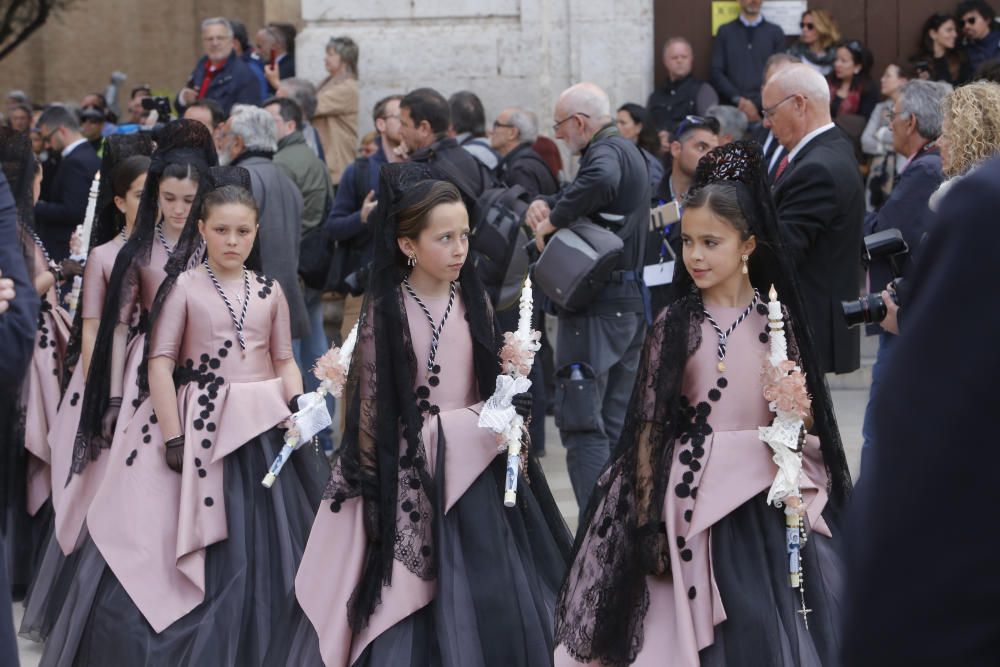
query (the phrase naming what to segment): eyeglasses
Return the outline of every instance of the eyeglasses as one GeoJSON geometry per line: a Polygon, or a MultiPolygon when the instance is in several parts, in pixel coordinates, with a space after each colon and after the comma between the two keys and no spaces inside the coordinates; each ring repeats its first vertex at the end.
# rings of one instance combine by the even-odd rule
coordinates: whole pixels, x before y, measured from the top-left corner
{"type": "Polygon", "coordinates": [[[909,114],[909,112],[903,111],[896,112],[894,108],[887,111],[887,116],[889,123],[893,122],[896,118],[900,118],[909,114]]]}
{"type": "Polygon", "coordinates": [[[43,143],[49,143],[54,134],[58,132],[59,128],[55,128],[46,134],[40,131],[39,132],[41,136],[43,143]]]}
{"type": "Polygon", "coordinates": [[[233,37],[231,36],[206,36],[201,38],[204,43],[226,42],[232,41],[233,37]]]}
{"type": "Polygon", "coordinates": [[[800,29],[805,30],[812,30],[816,27],[813,23],[807,22],[801,22],[800,25],[800,29]]]}
{"type": "Polygon", "coordinates": [[[575,112],[577,113],[572,113],[561,121],[557,121],[552,127],[553,132],[557,131],[560,126],[571,119],[576,116],[581,116],[588,119],[590,118],[589,114],[584,113],[580,112],[575,112]]]}
{"type": "Polygon", "coordinates": [[[682,137],[686,133],[691,130],[703,128],[708,130],[714,134],[718,134],[721,128],[718,119],[711,117],[692,115],[687,115],[678,125],[676,130],[673,135],[678,138],[682,137]]]}
{"type": "Polygon", "coordinates": [[[762,118],[769,118],[773,117],[777,109],[786,102],[792,99],[799,94],[793,94],[786,97],[780,101],[769,107],[762,108],[762,118]]]}
{"type": "Polygon", "coordinates": [[[514,126],[513,124],[503,123],[497,120],[496,119],[493,123],[493,128],[494,130],[499,127],[506,128],[513,128],[514,126]]]}

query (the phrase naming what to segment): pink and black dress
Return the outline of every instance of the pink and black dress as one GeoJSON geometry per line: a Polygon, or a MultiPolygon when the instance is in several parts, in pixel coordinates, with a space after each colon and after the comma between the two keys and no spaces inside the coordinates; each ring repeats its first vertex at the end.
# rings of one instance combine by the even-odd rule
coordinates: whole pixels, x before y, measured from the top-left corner
{"type": "Polygon", "coordinates": [[[247,270],[248,300],[240,337],[223,299],[203,267],[182,272],[167,297],[151,334],[150,356],[174,359],[179,411],[186,441],[183,473],[175,473],[166,466],[164,442],[150,399],[146,398],[120,430],[106,458],[108,467],[86,517],[89,537],[81,548],[79,565],[69,597],[50,636],[41,662],[45,665],[166,664],[173,665],[261,665],[282,603],[287,600],[328,470],[325,458],[309,446],[296,452],[272,490],[260,484],[283,443],[283,432],[276,427],[290,415],[281,379],[276,376],[274,362],[292,357],[287,304],[276,281],[247,270]]]}

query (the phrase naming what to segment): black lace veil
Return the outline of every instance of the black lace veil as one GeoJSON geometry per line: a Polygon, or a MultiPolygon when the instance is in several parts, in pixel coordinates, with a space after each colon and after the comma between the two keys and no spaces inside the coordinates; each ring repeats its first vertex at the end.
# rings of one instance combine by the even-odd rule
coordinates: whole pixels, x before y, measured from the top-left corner
{"type": "MultiPolygon", "coordinates": [[[[111,381],[111,356],[115,329],[118,324],[120,310],[132,294],[138,294],[139,269],[149,263],[160,215],[158,205],[160,180],[168,166],[175,164],[188,166],[198,174],[198,190],[184,228],[170,256],[167,266],[188,265],[200,240],[197,225],[202,199],[209,184],[207,176],[210,167],[217,165],[217,156],[212,136],[208,129],[198,121],[176,120],[164,125],[155,136],[156,149],[151,156],[151,162],[132,234],[117,256],[109,282],[103,310],[103,316],[95,344],[82,406],[81,421],[75,444],[71,474],[82,472],[89,461],[94,460],[111,444],[101,436],[101,421],[109,405],[111,381]]],[[[140,320],[142,330],[149,327],[140,320]]]]}
{"type": "MultiPolygon", "coordinates": [[[[576,538],[572,565],[560,595],[556,611],[556,638],[575,659],[617,666],[633,663],[643,643],[643,623],[649,602],[645,576],[668,574],[670,566],[663,509],[673,456],[674,444],[687,420],[681,400],[685,365],[701,344],[701,327],[704,317],[702,299],[682,261],[676,263],[674,281],[681,296],[659,315],[647,337],[622,435],[591,497],[576,538]]],[[[713,150],[699,162],[692,190],[721,181],[736,183],[740,206],[758,245],[749,262],[750,282],[764,294],[773,283],[789,315],[789,349],[805,372],[814,414],[813,434],[818,436],[829,477],[830,511],[840,512],[851,490],[851,481],[829,391],[812,344],[796,274],[783,247],[775,210],[766,181],[759,148],[753,142],[738,142],[713,150]]]]}
{"type": "MultiPolygon", "coordinates": [[[[397,212],[426,197],[436,175],[423,163],[403,163],[383,166],[380,176],[379,203],[369,223],[374,229],[374,263],[361,314],[358,339],[344,392],[347,414],[343,443],[323,498],[332,499],[331,509],[336,512],[347,498],[362,497],[366,538],[366,557],[362,576],[349,604],[348,616],[352,629],[362,629],[381,600],[381,588],[390,584],[393,561],[397,559],[413,573],[427,581],[437,576],[433,534],[435,489],[420,433],[423,422],[414,390],[417,366],[400,285],[404,275],[397,242],[397,212]],[[408,516],[408,521],[397,521],[397,516],[408,516]]],[[[473,367],[481,399],[488,398],[494,390],[502,341],[490,301],[470,261],[464,264],[459,281],[473,344],[473,367]]],[[[535,458],[530,458],[526,476],[547,520],[551,521],[553,535],[564,535],[565,528],[535,458]]],[[[506,462],[499,456],[490,467],[502,481],[506,462]]]]}
{"type": "MultiPolygon", "coordinates": [[[[124,227],[124,216],[118,209],[114,202],[113,174],[116,166],[127,158],[136,155],[150,156],[154,149],[152,136],[148,133],[141,132],[125,135],[111,135],[105,138],[104,149],[99,173],[101,178],[98,192],[94,220],[92,225],[88,248],[91,250],[113,239],[124,227]]],[[[79,359],[82,340],[82,307],[79,303],[74,318],[68,343],[66,369],[73,367],[79,359]]],[[[64,381],[69,380],[68,373],[64,381]]]]}
{"type": "Polygon", "coordinates": [[[30,139],[27,133],[18,132],[8,127],[0,127],[0,164],[7,179],[15,202],[17,214],[19,241],[27,268],[29,277],[33,278],[35,269],[34,230],[34,196],[33,189],[36,166],[36,159],[32,150],[30,139]]]}

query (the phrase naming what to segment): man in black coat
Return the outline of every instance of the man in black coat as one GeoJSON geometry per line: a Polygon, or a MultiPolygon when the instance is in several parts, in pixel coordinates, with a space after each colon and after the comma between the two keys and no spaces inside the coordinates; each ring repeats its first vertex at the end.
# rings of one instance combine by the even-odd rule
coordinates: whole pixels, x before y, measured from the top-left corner
{"type": "Polygon", "coordinates": [[[993,159],[957,182],[942,201],[923,246],[934,249],[918,257],[904,308],[906,316],[884,379],[894,390],[880,394],[873,407],[875,443],[854,496],[848,523],[846,553],[848,587],[844,612],[844,666],[905,665],[909,667],[996,665],[1000,652],[1000,580],[996,565],[1000,542],[996,531],[1000,494],[995,472],[1000,468],[1000,449],[995,445],[1000,422],[996,399],[996,379],[1000,373],[1000,312],[994,306],[1000,299],[1000,284],[995,277],[1000,255],[996,239],[996,220],[1000,205],[1000,160],[993,159]]]}
{"type": "Polygon", "coordinates": [[[91,145],[81,133],[79,124],[74,114],[64,107],[52,105],[38,119],[38,127],[49,151],[61,153],[61,158],[50,189],[50,199],[38,201],[35,208],[35,221],[38,234],[53,260],[60,261],[68,256],[70,238],[76,226],[82,224],[85,215],[89,191],[94,177],[100,166],[100,160],[91,145]]]}
{"type": "Polygon", "coordinates": [[[500,179],[507,186],[519,185],[533,198],[542,195],[554,195],[558,190],[558,183],[548,166],[532,146],[538,135],[538,125],[536,115],[518,107],[509,107],[501,111],[494,121],[491,142],[492,148],[502,156],[497,172],[500,179]]]}
{"type": "Polygon", "coordinates": [[[822,75],[806,65],[791,65],[774,74],[763,89],[764,122],[788,153],[778,166],[774,175],[773,195],[786,247],[797,267],[814,342],[824,372],[849,373],[860,367],[860,338],[858,329],[848,329],[841,308],[841,301],[858,299],[861,274],[862,229],[865,208],[863,185],[850,141],[831,121],[829,107],[829,87],[822,75]]]}
{"type": "MultiPolygon", "coordinates": [[[[910,259],[902,266],[904,276],[909,279],[914,258],[921,253],[920,245],[933,217],[927,202],[943,181],[941,156],[935,143],[941,132],[943,100],[951,90],[950,86],[942,82],[914,80],[902,88],[894,104],[890,124],[893,140],[893,150],[898,154],[907,156],[908,160],[888,199],[879,211],[870,213],[865,222],[864,235],[895,228],[901,232],[910,252],[910,259]]],[[[880,392],[893,390],[884,384],[884,374],[898,337],[891,331],[874,325],[869,328],[869,334],[879,336],[879,347],[873,366],[868,408],[864,416],[862,458],[863,468],[873,442],[874,405],[880,392]]],[[[873,292],[881,292],[894,277],[887,258],[877,257],[872,260],[869,269],[869,285],[873,292]]]]}
{"type": "Polygon", "coordinates": [[[722,103],[736,106],[745,113],[752,124],[760,120],[761,102],[760,93],[766,61],[772,55],[786,50],[786,40],[781,27],[766,21],[761,13],[761,0],[740,0],[741,13],[737,19],[720,27],[713,42],[711,71],[713,85],[722,103]]]}
{"type": "MultiPolygon", "coordinates": [[[[16,417],[17,394],[32,354],[37,326],[39,300],[24,262],[17,226],[15,203],[5,176],[0,170],[0,351],[0,377],[4,378],[0,394],[0,447],[13,447],[8,437],[16,417]]],[[[0,543],[0,664],[17,666],[18,658],[5,556],[7,549],[0,543]]],[[[10,452],[2,452],[0,460],[11,461],[10,452]]]]}
{"type": "Polygon", "coordinates": [[[233,28],[227,19],[219,17],[207,19],[202,22],[202,41],[205,51],[192,72],[187,85],[177,96],[176,105],[180,113],[196,100],[206,98],[214,100],[220,105],[227,116],[235,104],[259,105],[263,98],[260,82],[248,65],[242,60],[233,48],[233,28]]]}
{"type": "Polygon", "coordinates": [[[576,178],[554,197],[540,198],[529,207],[525,221],[534,231],[539,245],[551,234],[582,218],[617,234],[623,241],[623,252],[610,278],[587,306],[574,312],[559,310],[555,360],[557,380],[554,410],[556,423],[567,451],[567,467],[581,514],[585,511],[595,483],[621,433],[636,374],[645,331],[644,298],[641,271],[644,241],[650,214],[649,180],[645,161],[635,144],[621,137],[613,123],[608,96],[593,83],[578,83],[562,93],[555,107],[555,135],[581,157],[576,178]],[[576,371],[583,377],[573,382],[580,391],[566,389],[576,371]]]}

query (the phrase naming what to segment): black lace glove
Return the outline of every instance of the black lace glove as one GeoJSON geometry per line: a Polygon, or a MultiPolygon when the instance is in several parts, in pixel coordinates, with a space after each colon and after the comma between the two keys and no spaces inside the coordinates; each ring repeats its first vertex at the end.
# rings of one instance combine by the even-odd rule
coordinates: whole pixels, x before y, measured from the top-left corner
{"type": "Polygon", "coordinates": [[[531,413],[533,398],[531,394],[527,392],[514,395],[511,401],[516,413],[522,417],[526,421],[527,421],[531,413]]]}
{"type": "Polygon", "coordinates": [[[101,437],[110,445],[113,439],[114,434],[122,403],[122,397],[113,397],[109,399],[107,407],[101,421],[101,437]]]}
{"type": "Polygon", "coordinates": [[[185,437],[181,435],[170,439],[165,442],[166,451],[165,456],[166,462],[169,468],[175,472],[182,473],[185,437]]]}

